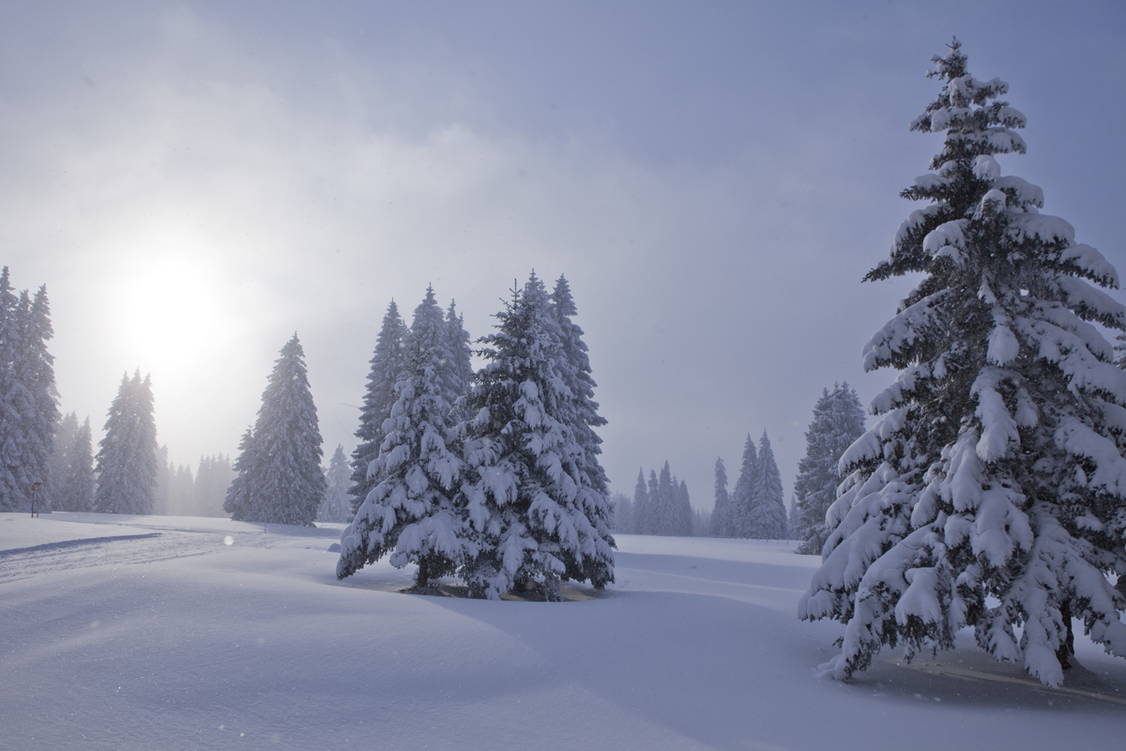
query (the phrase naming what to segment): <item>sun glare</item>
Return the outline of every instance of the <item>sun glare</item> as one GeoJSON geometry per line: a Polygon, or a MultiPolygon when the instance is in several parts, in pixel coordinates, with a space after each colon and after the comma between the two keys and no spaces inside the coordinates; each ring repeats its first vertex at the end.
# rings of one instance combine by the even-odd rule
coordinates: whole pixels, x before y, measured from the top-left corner
{"type": "Polygon", "coordinates": [[[185,369],[214,353],[223,333],[222,298],[218,291],[218,273],[204,260],[179,251],[168,251],[144,257],[122,279],[123,291],[118,298],[120,309],[116,326],[121,345],[137,360],[136,364],[144,370],[168,373],[185,369]]]}

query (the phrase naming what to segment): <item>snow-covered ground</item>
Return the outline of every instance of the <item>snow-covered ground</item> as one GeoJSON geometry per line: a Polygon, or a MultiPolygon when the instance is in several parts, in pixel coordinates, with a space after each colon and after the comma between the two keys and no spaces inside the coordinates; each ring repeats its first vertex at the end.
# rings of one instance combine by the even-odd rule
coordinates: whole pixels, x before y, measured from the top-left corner
{"type": "Polygon", "coordinates": [[[565,603],[491,602],[400,594],[411,574],[376,565],[341,583],[334,579],[336,528],[314,530],[185,517],[131,517],[57,513],[38,519],[0,513],[0,747],[14,749],[347,748],[370,749],[888,749],[1117,748],[1126,736],[1126,662],[1109,657],[1082,639],[1077,646],[1081,663],[1063,690],[1045,690],[1014,667],[998,665],[969,647],[904,666],[891,653],[850,685],[819,678],[812,668],[830,657],[837,626],[796,622],[794,610],[817,559],[792,554],[788,543],[619,536],[618,583],[602,595],[577,587],[565,603]]]}

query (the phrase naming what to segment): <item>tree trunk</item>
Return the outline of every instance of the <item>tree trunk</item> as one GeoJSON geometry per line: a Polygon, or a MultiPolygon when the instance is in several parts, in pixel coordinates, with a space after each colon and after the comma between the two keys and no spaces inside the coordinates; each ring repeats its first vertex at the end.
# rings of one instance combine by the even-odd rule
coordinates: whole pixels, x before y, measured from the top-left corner
{"type": "Polygon", "coordinates": [[[1066,636],[1064,641],[1057,650],[1057,657],[1064,671],[1073,667],[1071,659],[1074,655],[1074,637],[1072,625],[1072,616],[1070,604],[1070,600],[1064,600],[1060,607],[1060,612],[1066,631],[1066,636]]]}

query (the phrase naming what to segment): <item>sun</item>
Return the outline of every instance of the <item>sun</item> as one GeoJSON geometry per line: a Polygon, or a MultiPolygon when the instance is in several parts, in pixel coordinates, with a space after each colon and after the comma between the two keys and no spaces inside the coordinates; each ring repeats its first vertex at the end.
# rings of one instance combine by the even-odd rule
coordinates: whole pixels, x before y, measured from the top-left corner
{"type": "Polygon", "coordinates": [[[116,304],[118,314],[115,327],[120,346],[135,358],[137,366],[154,373],[173,374],[198,366],[216,352],[224,336],[224,303],[221,291],[223,286],[219,273],[206,259],[178,250],[170,249],[141,256],[124,274],[116,304]]]}

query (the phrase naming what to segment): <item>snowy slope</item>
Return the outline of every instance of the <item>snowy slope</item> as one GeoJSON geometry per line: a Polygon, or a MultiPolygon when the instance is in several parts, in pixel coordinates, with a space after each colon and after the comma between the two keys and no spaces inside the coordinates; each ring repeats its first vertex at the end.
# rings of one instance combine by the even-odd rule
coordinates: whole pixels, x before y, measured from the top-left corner
{"type": "Polygon", "coordinates": [[[969,648],[902,667],[889,655],[851,685],[818,678],[812,668],[833,654],[834,625],[796,622],[794,610],[816,559],[792,554],[788,543],[622,536],[617,583],[603,596],[581,588],[565,603],[488,602],[398,594],[412,576],[384,566],[364,570],[342,584],[334,579],[336,529],[310,530],[205,519],[56,513],[27,524],[0,514],[0,530],[20,528],[11,541],[0,532],[0,740],[2,748],[237,748],[622,749],[946,749],[950,738],[941,729],[958,726],[973,748],[1058,748],[1082,739],[1085,746],[1116,748],[1126,736],[1126,666],[1083,642],[1077,647],[1084,667],[1063,690],[1045,690],[1014,668],[994,664],[969,648]],[[3,553],[36,544],[119,535],[158,534],[58,547],[47,566],[40,551],[3,553]]]}

